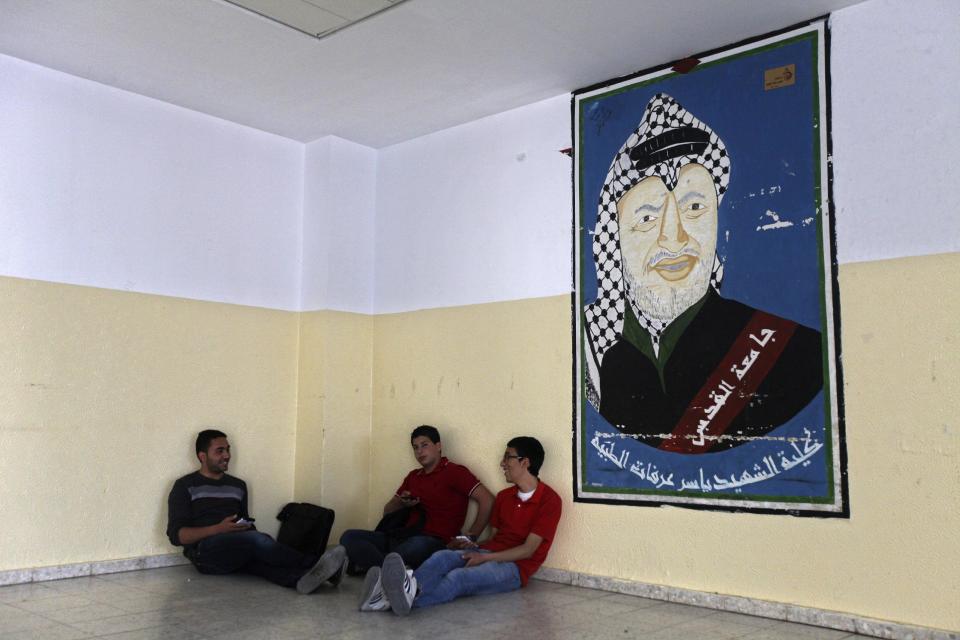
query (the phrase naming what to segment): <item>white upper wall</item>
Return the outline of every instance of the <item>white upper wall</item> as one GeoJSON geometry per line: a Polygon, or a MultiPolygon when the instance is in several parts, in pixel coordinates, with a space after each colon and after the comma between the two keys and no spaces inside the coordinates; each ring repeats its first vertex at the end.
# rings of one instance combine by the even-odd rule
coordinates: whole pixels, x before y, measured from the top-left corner
{"type": "Polygon", "coordinates": [[[303,144],[0,55],[0,275],[284,309],[298,309],[299,289],[303,144]]]}
{"type": "MultiPolygon", "coordinates": [[[[558,151],[571,145],[569,95],[560,96],[376,151],[332,136],[306,145],[0,55],[0,275],[5,275],[292,310],[330,309],[381,313],[562,294],[571,291],[572,160],[558,151]]],[[[960,182],[960,166],[951,156],[960,143],[960,130],[955,126],[960,102],[960,4],[952,0],[873,0],[836,12],[831,21],[832,124],[839,261],[850,262],[960,251],[960,218],[946,189],[960,182]]]]}
{"type": "Polygon", "coordinates": [[[570,146],[570,97],[565,95],[489,117],[380,150],[377,179],[376,254],[375,300],[377,313],[545,296],[571,291],[571,159],[559,151],[570,146]]]}
{"type": "Polygon", "coordinates": [[[373,149],[331,136],[306,145],[304,181],[303,246],[303,262],[300,309],[306,311],[324,309],[373,314],[375,186],[378,154],[373,149]]]}
{"type": "MultiPolygon", "coordinates": [[[[572,161],[555,151],[570,145],[570,96],[562,96],[382,149],[377,185],[376,308],[379,313],[561,294],[571,290],[572,161]]],[[[906,3],[895,0],[875,0],[835,12],[831,20],[832,120],[838,260],[852,262],[960,251],[960,218],[946,189],[960,183],[960,165],[951,157],[960,144],[960,110],[960,1],[934,0],[906,3]]]]}
{"type": "Polygon", "coordinates": [[[960,145],[960,3],[955,0],[923,0],[915,3],[898,0],[874,0],[835,12],[831,20],[832,34],[831,66],[833,119],[834,195],[837,212],[838,260],[848,262],[960,251],[960,218],[955,191],[960,181],[960,165],[953,156],[960,145]]]}

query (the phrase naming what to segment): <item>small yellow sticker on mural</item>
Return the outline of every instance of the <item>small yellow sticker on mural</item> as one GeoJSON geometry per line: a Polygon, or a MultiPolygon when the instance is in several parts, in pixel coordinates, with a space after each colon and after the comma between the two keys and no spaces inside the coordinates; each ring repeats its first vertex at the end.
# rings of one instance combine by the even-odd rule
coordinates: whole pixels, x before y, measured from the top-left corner
{"type": "Polygon", "coordinates": [[[795,84],[796,77],[795,66],[794,64],[783,66],[765,70],[764,75],[764,86],[765,90],[777,89],[795,84]]]}

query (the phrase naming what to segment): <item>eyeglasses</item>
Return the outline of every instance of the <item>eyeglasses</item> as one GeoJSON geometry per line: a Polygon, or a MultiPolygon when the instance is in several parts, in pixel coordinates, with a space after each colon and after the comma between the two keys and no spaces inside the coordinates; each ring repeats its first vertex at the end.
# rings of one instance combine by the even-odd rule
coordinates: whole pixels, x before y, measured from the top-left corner
{"type": "Polygon", "coordinates": [[[517,460],[524,458],[524,456],[514,455],[508,454],[504,454],[503,459],[502,457],[502,462],[506,463],[509,459],[519,459],[517,460]]]}

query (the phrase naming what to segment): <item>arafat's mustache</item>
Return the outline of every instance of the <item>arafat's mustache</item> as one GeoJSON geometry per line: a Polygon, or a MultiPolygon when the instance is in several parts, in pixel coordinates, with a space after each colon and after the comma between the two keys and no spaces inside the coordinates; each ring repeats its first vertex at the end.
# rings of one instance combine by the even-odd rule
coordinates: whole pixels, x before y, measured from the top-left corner
{"type": "Polygon", "coordinates": [[[648,270],[654,268],[656,264],[663,260],[676,259],[682,256],[690,256],[699,260],[700,256],[699,252],[693,248],[688,246],[677,252],[673,252],[660,248],[649,260],[647,266],[648,270]]]}

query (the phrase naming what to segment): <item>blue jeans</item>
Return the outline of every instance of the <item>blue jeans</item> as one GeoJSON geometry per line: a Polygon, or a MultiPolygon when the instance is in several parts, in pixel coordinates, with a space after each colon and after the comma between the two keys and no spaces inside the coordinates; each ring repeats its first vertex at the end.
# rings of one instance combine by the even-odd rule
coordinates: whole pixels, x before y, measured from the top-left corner
{"type": "Polygon", "coordinates": [[[390,552],[398,552],[408,566],[416,568],[435,552],[445,548],[443,541],[433,536],[419,535],[410,537],[396,544],[390,544],[386,535],[382,532],[352,529],[344,532],[338,542],[345,547],[350,562],[354,569],[360,572],[366,572],[369,568],[382,565],[385,555],[390,552]]]}
{"type": "Polygon", "coordinates": [[[425,607],[448,602],[460,596],[485,595],[500,593],[515,590],[521,587],[519,569],[514,562],[487,562],[477,566],[466,568],[466,560],[462,559],[463,550],[442,550],[434,554],[414,572],[420,592],[413,604],[414,607],[425,607]]]}
{"type": "Polygon", "coordinates": [[[250,530],[239,532],[219,534],[201,540],[192,552],[190,558],[197,570],[206,574],[227,574],[240,571],[260,576],[282,586],[294,587],[299,579],[318,561],[318,557],[302,553],[288,546],[281,544],[265,533],[250,530]]]}

